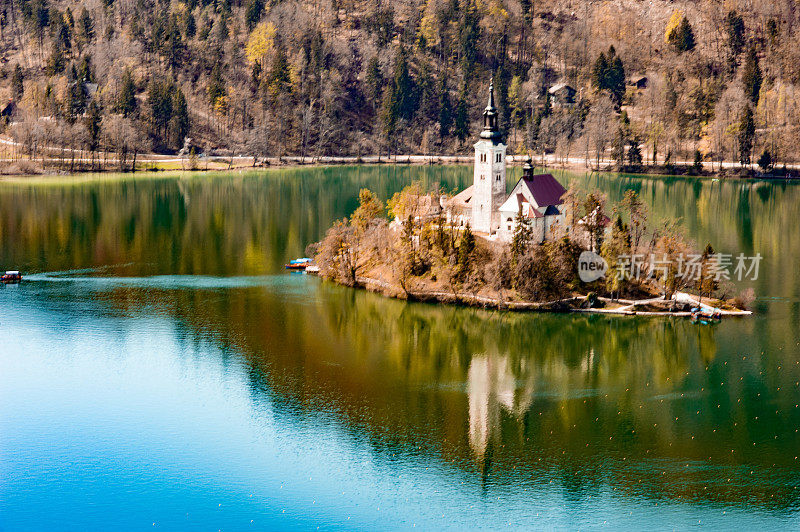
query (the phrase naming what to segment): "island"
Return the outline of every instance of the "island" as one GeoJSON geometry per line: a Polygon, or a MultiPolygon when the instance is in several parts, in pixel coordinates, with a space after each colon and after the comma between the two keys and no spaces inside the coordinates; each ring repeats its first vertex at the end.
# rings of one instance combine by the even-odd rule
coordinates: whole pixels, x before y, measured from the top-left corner
{"type": "Polygon", "coordinates": [[[421,182],[412,183],[383,204],[370,189],[361,189],[358,207],[349,218],[336,221],[321,241],[308,247],[321,276],[342,285],[366,288],[391,297],[513,310],[563,311],[692,316],[696,319],[717,318],[726,315],[746,315],[755,295],[751,288],[734,295],[733,278],[756,274],[760,257],[736,257],[716,252],[710,243],[700,250],[686,238],[676,221],[650,222],[647,207],[634,190],[628,190],[618,204],[611,206],[601,191],[582,191],[572,182],[566,189],[552,174],[535,174],[531,158],[526,156],[521,177],[506,194],[506,149],[498,124],[492,84],[483,114],[483,129],[475,145],[473,185],[453,195],[437,187],[425,188],[421,182]]]}

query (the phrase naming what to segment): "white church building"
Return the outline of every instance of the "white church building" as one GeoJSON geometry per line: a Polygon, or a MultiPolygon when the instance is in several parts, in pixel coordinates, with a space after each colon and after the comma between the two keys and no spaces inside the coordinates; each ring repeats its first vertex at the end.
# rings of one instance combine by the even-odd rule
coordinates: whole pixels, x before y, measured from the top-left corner
{"type": "Polygon", "coordinates": [[[521,208],[523,215],[531,221],[536,241],[541,242],[554,238],[556,225],[564,226],[563,201],[564,187],[550,174],[535,174],[530,157],[526,157],[522,176],[515,185],[510,194],[506,194],[506,146],[502,141],[502,136],[498,126],[498,115],[494,101],[493,84],[490,84],[488,104],[483,113],[483,128],[478,141],[474,145],[475,151],[473,185],[456,195],[450,200],[448,214],[451,223],[459,225],[469,224],[472,230],[489,238],[507,242],[511,240],[516,224],[515,219],[521,208]]]}

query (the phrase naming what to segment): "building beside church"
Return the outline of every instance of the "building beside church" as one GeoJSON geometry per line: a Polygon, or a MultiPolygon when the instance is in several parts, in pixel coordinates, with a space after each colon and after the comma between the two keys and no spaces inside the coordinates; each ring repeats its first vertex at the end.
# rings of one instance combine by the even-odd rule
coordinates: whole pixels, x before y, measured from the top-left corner
{"type": "Polygon", "coordinates": [[[564,225],[563,202],[562,197],[566,190],[551,174],[535,174],[530,157],[526,157],[522,176],[514,186],[510,195],[506,193],[506,149],[498,124],[498,113],[494,103],[493,85],[490,83],[488,103],[483,113],[483,128],[478,141],[474,144],[475,154],[474,162],[473,185],[451,198],[448,204],[448,218],[451,223],[462,226],[469,224],[472,230],[489,238],[507,242],[511,240],[516,224],[516,217],[521,208],[523,215],[531,221],[536,241],[541,242],[554,238],[556,227],[564,225]]]}

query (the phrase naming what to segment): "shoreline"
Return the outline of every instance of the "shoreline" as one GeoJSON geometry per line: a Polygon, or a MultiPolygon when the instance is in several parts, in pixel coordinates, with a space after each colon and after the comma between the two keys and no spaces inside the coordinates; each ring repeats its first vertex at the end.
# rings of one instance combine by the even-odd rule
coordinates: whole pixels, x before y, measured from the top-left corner
{"type": "MultiPolygon", "coordinates": [[[[220,173],[260,171],[309,167],[363,166],[457,166],[474,164],[474,157],[466,155],[446,155],[342,156],[309,157],[293,156],[266,158],[254,166],[252,156],[214,156],[201,159],[195,168],[190,168],[188,158],[171,157],[167,155],[149,154],[138,162],[136,170],[121,171],[117,168],[65,171],[43,168],[41,172],[0,173],[0,181],[64,178],[75,178],[83,176],[122,175],[153,175],[197,173],[220,173]]],[[[664,165],[644,165],[638,168],[627,168],[615,169],[610,161],[601,161],[601,169],[596,169],[582,158],[561,162],[546,158],[533,161],[537,167],[553,171],[561,171],[661,178],[695,178],[716,180],[777,181],[800,181],[800,177],[789,174],[784,175],[768,174],[759,175],[754,169],[741,168],[732,163],[720,170],[709,172],[704,169],[696,174],[690,163],[675,163],[673,167],[682,171],[674,173],[660,172],[664,165]]],[[[515,166],[523,164],[524,155],[508,155],[508,162],[515,166]]],[[[795,164],[787,168],[792,172],[798,172],[795,164]]],[[[19,161],[31,165],[37,163],[23,159],[19,161]]],[[[8,161],[9,166],[18,161],[8,161]]]]}
{"type": "MultiPolygon", "coordinates": [[[[615,304],[624,303],[618,308],[579,308],[569,305],[585,300],[586,296],[576,296],[547,302],[513,301],[471,294],[454,294],[449,292],[425,290],[405,292],[400,288],[383,281],[367,277],[358,277],[356,286],[351,287],[330,281],[339,286],[356,289],[361,289],[394,299],[425,303],[481,308],[489,310],[520,312],[569,313],[603,314],[617,316],[657,316],[692,317],[691,311],[667,311],[635,310],[636,306],[657,302],[672,301],[681,305],[694,303],[700,306],[712,307],[704,303],[698,303],[694,295],[678,291],[671,300],[665,300],[661,297],[638,300],[617,299],[613,300],[603,297],[597,297],[598,301],[615,304]]],[[[752,316],[752,310],[728,310],[717,308],[721,316],[731,317],[752,316]]]]}

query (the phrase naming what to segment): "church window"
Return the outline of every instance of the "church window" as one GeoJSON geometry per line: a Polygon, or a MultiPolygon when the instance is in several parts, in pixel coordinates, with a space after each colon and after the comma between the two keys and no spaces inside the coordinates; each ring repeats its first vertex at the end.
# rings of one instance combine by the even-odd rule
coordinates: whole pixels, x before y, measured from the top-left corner
{"type": "Polygon", "coordinates": [[[485,179],[485,175],[482,174],[480,178],[482,180],[484,180],[485,179]]]}
{"type": "Polygon", "coordinates": [[[496,162],[502,162],[502,155],[501,153],[497,153],[496,156],[496,162]]]}
{"type": "Polygon", "coordinates": [[[501,179],[501,174],[497,174],[496,176],[496,180],[498,183],[501,179]]]}

